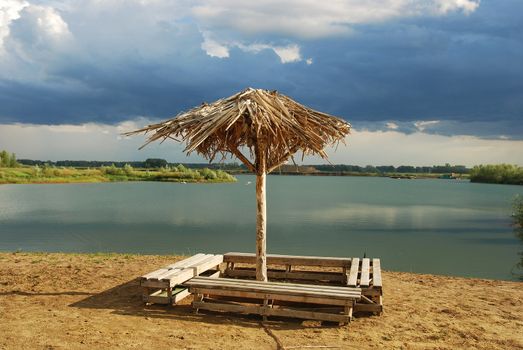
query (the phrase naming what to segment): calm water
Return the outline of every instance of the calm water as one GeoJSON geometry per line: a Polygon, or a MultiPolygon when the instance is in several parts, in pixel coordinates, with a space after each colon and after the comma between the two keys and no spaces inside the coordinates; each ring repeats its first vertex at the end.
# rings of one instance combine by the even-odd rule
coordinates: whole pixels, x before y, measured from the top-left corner
{"type": "MultiPolygon", "coordinates": [[[[523,192],[523,187],[479,184],[448,180],[396,180],[385,178],[348,177],[311,177],[269,176],[268,181],[268,252],[274,253],[337,256],[379,256],[385,269],[514,280],[511,270],[518,261],[518,252],[523,250],[523,244],[516,238],[510,225],[511,201],[515,194],[523,192]]],[[[254,176],[240,176],[237,184],[113,183],[65,185],[0,185],[0,250],[88,252],[175,253],[254,251],[255,233],[255,195],[254,176]]]]}

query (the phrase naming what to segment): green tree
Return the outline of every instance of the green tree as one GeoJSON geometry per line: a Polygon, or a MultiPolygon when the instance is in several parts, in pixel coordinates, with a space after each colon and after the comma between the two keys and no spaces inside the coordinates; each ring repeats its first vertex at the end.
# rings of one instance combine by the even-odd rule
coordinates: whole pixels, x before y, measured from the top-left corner
{"type": "Polygon", "coordinates": [[[17,162],[15,153],[12,153],[9,159],[9,163],[8,167],[9,167],[13,168],[18,166],[18,162],[17,162]]]}
{"type": "Polygon", "coordinates": [[[6,150],[2,150],[0,153],[0,167],[12,167],[10,168],[16,167],[20,164],[16,161],[16,155],[13,153],[9,154],[6,150]]]}
{"type": "Polygon", "coordinates": [[[3,150],[0,153],[0,166],[3,167],[8,167],[10,162],[10,157],[7,151],[3,150]]]}

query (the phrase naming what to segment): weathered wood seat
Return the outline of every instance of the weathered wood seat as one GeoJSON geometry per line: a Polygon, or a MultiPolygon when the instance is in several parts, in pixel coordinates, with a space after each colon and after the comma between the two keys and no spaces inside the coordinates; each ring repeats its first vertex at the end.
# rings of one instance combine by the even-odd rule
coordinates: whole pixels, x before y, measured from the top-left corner
{"type": "Polygon", "coordinates": [[[264,316],[279,316],[337,322],[344,324],[350,321],[355,302],[361,298],[361,288],[338,287],[321,285],[311,285],[271,282],[262,282],[254,280],[244,280],[225,278],[196,277],[184,283],[192,294],[196,294],[193,308],[197,311],[201,309],[226,312],[235,312],[247,314],[256,314],[264,316]],[[308,304],[305,308],[303,304],[308,304]]]}
{"type": "MultiPolygon", "coordinates": [[[[356,303],[354,311],[374,312],[380,315],[383,311],[382,294],[382,283],[380,259],[327,257],[268,254],[267,259],[268,270],[267,275],[270,280],[313,281],[317,281],[350,287],[358,287],[362,289],[362,299],[356,303]],[[334,269],[339,269],[339,272],[314,271],[297,269],[298,266],[307,267],[318,267],[334,269]]],[[[224,272],[224,277],[254,277],[256,273],[254,269],[256,254],[231,252],[224,254],[224,262],[228,264],[224,272]],[[244,265],[238,268],[237,264],[244,265]]]]}
{"type": "Polygon", "coordinates": [[[143,301],[147,303],[152,303],[169,304],[176,303],[190,295],[188,289],[179,285],[188,280],[203,273],[205,273],[216,278],[219,274],[219,266],[223,261],[223,255],[206,254],[200,253],[144,275],[140,279],[140,284],[143,288],[143,301]]]}

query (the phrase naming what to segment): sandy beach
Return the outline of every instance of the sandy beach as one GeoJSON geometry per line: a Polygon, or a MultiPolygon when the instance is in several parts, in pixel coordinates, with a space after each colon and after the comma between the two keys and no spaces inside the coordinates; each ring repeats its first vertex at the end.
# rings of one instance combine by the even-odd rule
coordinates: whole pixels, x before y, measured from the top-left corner
{"type": "Polygon", "coordinates": [[[470,279],[397,272],[384,272],[384,314],[380,316],[358,315],[350,325],[342,327],[322,325],[318,322],[283,319],[274,319],[264,324],[256,317],[211,313],[195,315],[191,312],[189,297],[182,305],[174,307],[144,305],[141,300],[137,276],[182,258],[173,256],[150,256],[107,254],[0,253],[0,349],[98,349],[121,348],[220,349],[407,349],[523,349],[523,284],[516,282],[470,279]]]}

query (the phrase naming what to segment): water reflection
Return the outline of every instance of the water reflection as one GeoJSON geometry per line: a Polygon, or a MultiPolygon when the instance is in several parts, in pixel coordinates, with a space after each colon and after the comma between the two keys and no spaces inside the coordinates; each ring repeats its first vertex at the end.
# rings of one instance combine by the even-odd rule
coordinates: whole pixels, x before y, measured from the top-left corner
{"type": "MultiPolygon", "coordinates": [[[[380,256],[387,269],[394,270],[516,280],[523,275],[523,256],[519,239],[523,240],[523,231],[514,236],[509,215],[511,199],[522,187],[431,180],[399,181],[383,178],[332,177],[297,177],[276,176],[268,178],[268,252],[280,254],[346,256],[380,256]]],[[[0,250],[18,250],[93,252],[105,251],[156,254],[187,254],[199,252],[255,251],[255,186],[245,186],[246,181],[256,181],[252,176],[243,176],[237,184],[187,185],[163,183],[123,183],[45,186],[31,185],[4,185],[0,191],[0,250]]]]}

